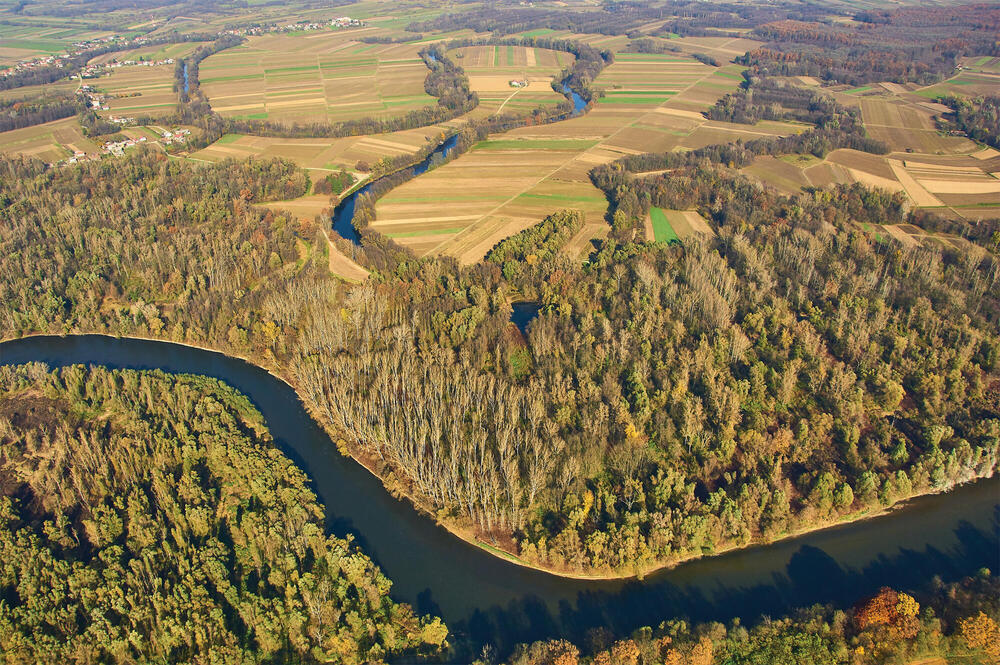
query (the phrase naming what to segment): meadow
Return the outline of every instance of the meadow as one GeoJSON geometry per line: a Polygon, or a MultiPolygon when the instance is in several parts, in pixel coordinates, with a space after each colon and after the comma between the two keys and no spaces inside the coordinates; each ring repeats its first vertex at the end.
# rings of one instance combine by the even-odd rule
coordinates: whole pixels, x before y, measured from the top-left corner
{"type": "Polygon", "coordinates": [[[78,151],[90,155],[99,153],[99,148],[95,143],[84,136],[76,118],[72,117],[52,122],[16,130],[0,133],[0,153],[19,154],[39,159],[51,163],[56,162],[71,156],[78,151]]]}

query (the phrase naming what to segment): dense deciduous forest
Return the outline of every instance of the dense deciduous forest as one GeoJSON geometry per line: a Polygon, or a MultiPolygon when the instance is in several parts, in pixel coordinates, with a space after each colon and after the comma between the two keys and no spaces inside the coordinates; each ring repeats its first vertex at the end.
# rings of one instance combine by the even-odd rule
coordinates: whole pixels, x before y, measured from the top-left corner
{"type": "Polygon", "coordinates": [[[636,178],[614,164],[602,184],[617,208],[614,236],[588,266],[579,266],[556,250],[568,239],[574,216],[557,217],[502,243],[479,265],[461,269],[452,261],[391,254],[373,280],[345,294],[326,271],[324,245],[314,226],[260,210],[251,201],[301,194],[305,179],[287,164],[261,162],[198,167],[139,155],[114,162],[117,178],[100,177],[109,162],[48,171],[36,162],[5,160],[2,196],[14,203],[1,257],[4,337],[38,331],[108,331],[207,344],[286,370],[315,415],[355,454],[437,516],[519,552],[526,561],[557,569],[623,572],[780,535],[994,472],[1000,436],[998,393],[998,267],[994,258],[968,251],[911,249],[876,242],[860,225],[904,219],[901,198],[855,186],[784,197],[696,160],[661,176],[636,178]],[[718,238],[680,248],[635,243],[631,231],[648,205],[699,210],[717,230],[718,238]],[[540,301],[543,311],[523,338],[508,322],[514,296],[540,301]]]}
{"type": "Polygon", "coordinates": [[[1000,10],[995,5],[979,4],[948,7],[912,7],[860,13],[856,22],[849,24],[815,20],[784,20],[759,25],[750,33],[753,38],[765,41],[767,45],[737,58],[736,62],[748,66],[752,73],[788,76],[808,75],[835,82],[857,85],[878,81],[912,82],[928,85],[952,74],[962,56],[976,54],[1000,55],[995,37],[1000,20],[1000,10]]]}
{"type": "Polygon", "coordinates": [[[315,242],[315,229],[307,230],[288,218],[254,206],[255,202],[292,198],[305,193],[306,176],[289,162],[250,160],[197,169],[149,149],[115,160],[85,163],[74,169],[46,169],[40,162],[13,158],[0,161],[0,197],[3,223],[0,292],[4,337],[31,331],[81,328],[136,331],[138,326],[155,336],[164,332],[168,323],[211,329],[211,321],[258,291],[264,277],[280,281],[295,270],[300,249],[315,242]]]}
{"type": "Polygon", "coordinates": [[[7,663],[76,662],[107,663],[163,662],[176,663],[372,663],[405,651],[433,652],[446,645],[447,630],[438,619],[418,618],[409,606],[395,603],[387,596],[391,583],[350,541],[324,535],[323,511],[302,472],[274,446],[262,417],[246,398],[214,379],[77,366],[51,371],[42,364],[0,367],[0,651],[7,663]]]}
{"type": "MultiPolygon", "coordinates": [[[[639,629],[625,640],[600,631],[594,631],[586,644],[577,645],[561,639],[524,645],[503,662],[507,665],[813,665],[860,665],[890,663],[942,662],[939,658],[980,665],[988,665],[1000,661],[997,622],[1000,618],[1000,580],[985,569],[976,577],[947,585],[936,584],[931,591],[915,596],[887,588],[845,610],[822,605],[803,609],[787,617],[770,619],[748,629],[738,619],[727,625],[716,623],[691,626],[682,620],[668,619],[658,626],[639,629]]],[[[485,657],[473,665],[488,665],[491,661],[485,657]]]]}
{"type": "Polygon", "coordinates": [[[82,101],[74,95],[55,95],[53,96],[37,96],[19,99],[0,100],[0,132],[23,128],[72,116],[84,110],[85,106],[82,101]]]}
{"type": "Polygon", "coordinates": [[[951,119],[956,129],[972,138],[995,148],[1000,148],[1000,97],[989,96],[972,99],[949,96],[940,100],[954,110],[951,119]]]}

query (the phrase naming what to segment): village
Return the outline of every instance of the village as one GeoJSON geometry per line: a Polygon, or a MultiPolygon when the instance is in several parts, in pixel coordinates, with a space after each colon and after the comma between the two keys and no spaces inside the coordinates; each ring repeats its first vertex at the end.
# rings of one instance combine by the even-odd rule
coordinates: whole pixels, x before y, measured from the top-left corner
{"type": "MultiPolygon", "coordinates": [[[[103,52],[131,50],[161,42],[147,37],[129,38],[117,34],[73,43],[67,53],[41,56],[21,61],[0,71],[0,78],[37,68],[51,66],[70,66],[74,59],[94,51],[107,49],[103,52]]],[[[306,21],[282,25],[275,24],[224,30],[214,34],[215,38],[227,35],[233,35],[242,37],[263,35],[269,33],[281,33],[330,29],[343,29],[365,27],[366,23],[359,19],[346,16],[331,18],[328,23],[306,21]]],[[[130,65],[142,65],[173,64],[173,58],[154,62],[132,60],[100,65],[92,65],[88,63],[77,76],[88,78],[99,77],[106,67],[130,65]]],[[[205,35],[204,40],[210,40],[213,36],[205,35]]]]}
{"type": "Polygon", "coordinates": [[[151,66],[169,65],[174,64],[175,60],[171,57],[166,59],[157,61],[147,60],[126,60],[120,61],[114,60],[108,63],[94,64],[89,64],[81,70],[79,74],[75,74],[68,77],[72,80],[81,79],[90,79],[97,78],[106,74],[110,70],[123,67],[136,66],[151,66]]]}

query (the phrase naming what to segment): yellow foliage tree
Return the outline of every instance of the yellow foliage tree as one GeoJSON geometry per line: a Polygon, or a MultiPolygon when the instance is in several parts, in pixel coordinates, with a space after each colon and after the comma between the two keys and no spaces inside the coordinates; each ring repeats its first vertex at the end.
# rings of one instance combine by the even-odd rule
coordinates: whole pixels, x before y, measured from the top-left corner
{"type": "Polygon", "coordinates": [[[959,626],[962,637],[970,649],[976,649],[984,651],[988,656],[996,661],[1000,662],[1000,629],[995,621],[981,610],[977,615],[968,617],[960,622],[959,626]]]}

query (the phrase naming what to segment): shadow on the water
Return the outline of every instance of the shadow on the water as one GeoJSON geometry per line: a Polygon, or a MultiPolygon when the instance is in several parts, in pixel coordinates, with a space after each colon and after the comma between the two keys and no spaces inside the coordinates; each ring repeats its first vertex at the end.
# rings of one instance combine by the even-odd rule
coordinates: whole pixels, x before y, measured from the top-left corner
{"type": "Polygon", "coordinates": [[[718,585],[710,589],[663,583],[628,582],[619,592],[581,591],[574,604],[564,599],[555,614],[539,596],[528,595],[507,605],[479,609],[466,619],[450,621],[456,663],[475,659],[484,644],[492,644],[496,653],[507,654],[517,643],[561,637],[583,645],[592,629],[605,628],[617,635],[627,635],[640,627],[675,618],[697,623],[716,621],[726,623],[739,616],[745,625],[752,625],[766,616],[775,617],[800,607],[829,603],[845,608],[885,586],[909,589],[926,588],[935,577],[947,582],[961,578],[1000,555],[1000,518],[994,517],[992,531],[985,531],[963,520],[956,527],[957,544],[946,551],[931,546],[921,549],[904,549],[894,556],[881,555],[859,570],[841,565],[824,550],[807,544],[798,548],[782,573],[774,573],[769,583],[738,585],[718,585]]]}

